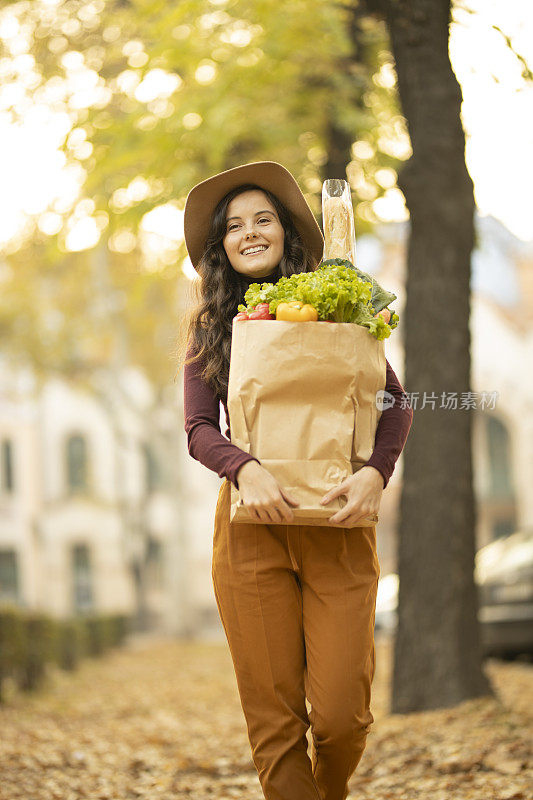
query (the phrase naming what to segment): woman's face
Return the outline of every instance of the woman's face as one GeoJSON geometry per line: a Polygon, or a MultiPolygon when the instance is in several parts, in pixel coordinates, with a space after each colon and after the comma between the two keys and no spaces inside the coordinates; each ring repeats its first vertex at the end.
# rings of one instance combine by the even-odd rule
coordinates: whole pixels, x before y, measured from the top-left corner
{"type": "Polygon", "coordinates": [[[264,277],[273,272],[280,262],[284,251],[284,231],[275,209],[262,190],[249,190],[240,194],[229,203],[226,214],[226,233],[223,240],[223,245],[228,258],[234,270],[244,275],[259,278],[264,277]]]}

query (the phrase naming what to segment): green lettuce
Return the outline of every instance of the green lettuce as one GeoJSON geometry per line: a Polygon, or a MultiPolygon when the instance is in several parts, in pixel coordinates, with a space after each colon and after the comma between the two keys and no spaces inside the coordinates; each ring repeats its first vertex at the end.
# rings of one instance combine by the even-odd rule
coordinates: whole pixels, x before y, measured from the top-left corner
{"type": "Polygon", "coordinates": [[[321,263],[313,272],[300,273],[279,279],[277,283],[255,283],[250,285],[244,297],[245,304],[239,305],[238,310],[249,312],[260,303],[268,303],[270,312],[275,314],[278,306],[281,302],[299,301],[311,305],[317,309],[319,321],[350,322],[365,326],[379,341],[387,338],[398,324],[399,316],[391,310],[391,321],[387,324],[382,317],[373,316],[389,304],[383,300],[389,298],[388,303],[396,299],[396,295],[385,291],[369,276],[354,267],[350,262],[338,259],[321,263]]]}
{"type": "Polygon", "coordinates": [[[360,278],[371,285],[371,303],[376,313],[390,305],[398,297],[391,292],[384,290],[374,278],[361,270],[349,261],[344,259],[331,259],[322,262],[322,265],[336,265],[345,266],[355,271],[360,278]]]}

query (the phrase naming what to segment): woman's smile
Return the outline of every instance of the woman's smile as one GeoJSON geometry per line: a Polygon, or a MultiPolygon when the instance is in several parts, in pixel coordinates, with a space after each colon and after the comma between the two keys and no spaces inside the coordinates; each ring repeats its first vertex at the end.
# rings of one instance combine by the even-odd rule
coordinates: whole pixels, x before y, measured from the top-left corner
{"type": "Polygon", "coordinates": [[[243,251],[243,255],[247,256],[258,255],[261,253],[265,252],[266,249],[269,249],[264,245],[260,245],[262,246],[252,248],[248,248],[243,251]]]}

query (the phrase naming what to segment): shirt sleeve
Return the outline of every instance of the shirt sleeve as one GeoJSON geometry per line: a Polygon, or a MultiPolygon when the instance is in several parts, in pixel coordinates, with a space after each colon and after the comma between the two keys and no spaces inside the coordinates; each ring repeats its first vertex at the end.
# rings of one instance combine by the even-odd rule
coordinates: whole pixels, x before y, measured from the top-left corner
{"type": "Polygon", "coordinates": [[[364,466],[374,466],[381,474],[386,488],[394,469],[397,461],[404,447],[413,420],[413,410],[408,401],[408,397],[388,361],[386,361],[386,385],[385,390],[394,397],[394,404],[382,411],[376,431],[374,449],[370,458],[364,466]]]}
{"type": "MultiPolygon", "coordinates": [[[[220,401],[213,390],[201,376],[206,361],[201,358],[184,366],[184,427],[187,435],[188,451],[191,456],[209,469],[215,472],[222,478],[227,478],[239,489],[236,475],[242,465],[251,460],[260,461],[230,442],[220,431],[220,401]]],[[[191,353],[190,349],[187,354],[188,359],[191,353]]]]}

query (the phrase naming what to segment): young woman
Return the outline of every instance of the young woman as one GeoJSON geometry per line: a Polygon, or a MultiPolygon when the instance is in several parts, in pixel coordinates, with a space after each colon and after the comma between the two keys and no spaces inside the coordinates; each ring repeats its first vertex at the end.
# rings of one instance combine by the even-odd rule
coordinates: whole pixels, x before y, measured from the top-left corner
{"type": "Polygon", "coordinates": [[[256,162],[225,171],[195,186],[188,196],[185,211],[185,238],[191,260],[199,274],[199,303],[188,320],[184,380],[184,411],[189,453],[223,479],[214,521],[212,576],[217,604],[230,649],[254,761],[266,800],[345,800],[348,781],[362,756],[373,717],[370,710],[371,685],[375,670],[374,629],[376,591],[379,575],[375,527],[353,527],[359,519],[378,512],[381,496],[406,441],[413,412],[402,400],[403,389],[387,361],[386,389],[397,401],[380,415],[372,457],[360,470],[324,496],[324,504],[343,494],[347,504],[329,520],[330,525],[317,527],[290,525],[297,502],[262,466],[258,459],[231,444],[227,400],[232,321],[248,285],[315,269],[322,257],[323,236],[293,176],[277,162],[256,162]],[[231,482],[237,489],[256,522],[233,524],[229,522],[231,482]],[[224,406],[228,428],[224,438],[219,425],[220,401],[224,406]],[[306,734],[310,726],[313,745],[310,759],[306,734]]]}

